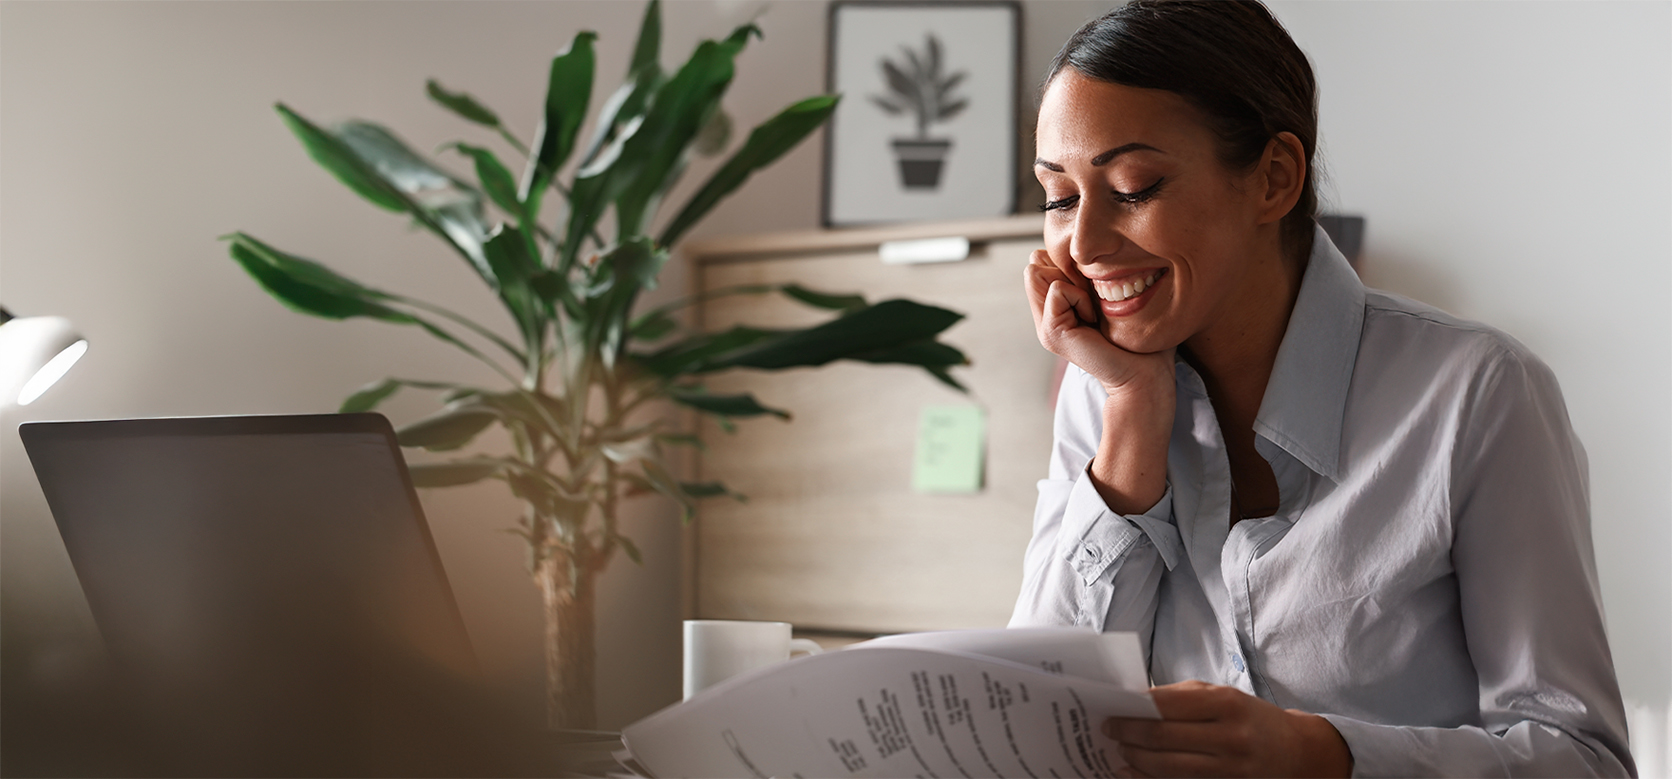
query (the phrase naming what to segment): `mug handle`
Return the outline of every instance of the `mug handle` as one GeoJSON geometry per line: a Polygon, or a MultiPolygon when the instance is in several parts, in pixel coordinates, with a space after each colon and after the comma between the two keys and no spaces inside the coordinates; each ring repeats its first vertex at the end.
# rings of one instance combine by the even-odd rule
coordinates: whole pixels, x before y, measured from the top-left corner
{"type": "Polygon", "coordinates": [[[810,639],[800,638],[790,640],[790,653],[792,657],[798,652],[810,655],[814,655],[822,653],[822,647],[816,642],[810,639]]]}

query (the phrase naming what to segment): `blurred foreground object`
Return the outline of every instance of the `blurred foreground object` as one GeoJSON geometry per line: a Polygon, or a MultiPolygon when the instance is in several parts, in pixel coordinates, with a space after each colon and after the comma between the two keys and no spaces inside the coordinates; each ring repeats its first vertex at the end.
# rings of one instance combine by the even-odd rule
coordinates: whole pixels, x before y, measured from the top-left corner
{"type": "Polygon", "coordinates": [[[21,406],[29,405],[63,376],[86,352],[89,343],[77,331],[68,319],[54,316],[18,317],[0,306],[0,406],[15,404],[21,406]]]}

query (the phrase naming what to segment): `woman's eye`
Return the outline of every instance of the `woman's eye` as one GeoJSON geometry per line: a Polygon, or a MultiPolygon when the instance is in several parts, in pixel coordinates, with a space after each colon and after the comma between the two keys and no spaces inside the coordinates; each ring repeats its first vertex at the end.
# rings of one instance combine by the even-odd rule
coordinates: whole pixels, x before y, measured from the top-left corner
{"type": "Polygon", "coordinates": [[[1049,201],[1039,206],[1039,210],[1042,212],[1065,209],[1071,207],[1079,200],[1079,195],[1072,195],[1066,197],[1049,201]]]}
{"type": "Polygon", "coordinates": [[[1144,189],[1136,192],[1125,192],[1118,190],[1111,190],[1112,198],[1117,202],[1129,204],[1143,203],[1151,199],[1159,190],[1165,181],[1164,177],[1144,189]]]}

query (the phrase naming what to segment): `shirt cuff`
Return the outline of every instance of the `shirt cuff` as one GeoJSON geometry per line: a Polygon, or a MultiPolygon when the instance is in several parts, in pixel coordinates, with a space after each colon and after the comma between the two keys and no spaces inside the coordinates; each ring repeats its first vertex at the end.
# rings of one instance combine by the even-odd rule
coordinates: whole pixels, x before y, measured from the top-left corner
{"type": "Polygon", "coordinates": [[[1430,753],[1419,740],[1412,738],[1411,729],[1374,724],[1334,714],[1321,714],[1337,731],[1347,744],[1353,763],[1352,777],[1442,776],[1448,774],[1444,766],[1434,765],[1423,758],[1430,753]]]}
{"type": "Polygon", "coordinates": [[[1088,473],[1082,473],[1071,490],[1064,513],[1064,531],[1059,553],[1087,586],[1091,586],[1114,564],[1123,558],[1141,538],[1148,537],[1169,571],[1175,567],[1183,552],[1182,540],[1172,520],[1172,493],[1170,484],[1161,499],[1142,515],[1121,515],[1110,510],[1097,491],[1088,473]]]}

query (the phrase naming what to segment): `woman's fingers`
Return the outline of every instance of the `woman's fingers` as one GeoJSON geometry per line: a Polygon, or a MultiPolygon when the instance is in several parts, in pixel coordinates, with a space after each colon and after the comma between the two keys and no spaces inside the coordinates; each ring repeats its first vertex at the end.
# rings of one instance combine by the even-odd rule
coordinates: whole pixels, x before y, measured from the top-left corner
{"type": "Polygon", "coordinates": [[[1342,776],[1351,773],[1351,753],[1343,739],[1326,720],[1310,714],[1282,708],[1234,689],[1194,681],[1152,688],[1151,694],[1164,720],[1110,719],[1104,724],[1105,733],[1122,744],[1122,753],[1134,769],[1155,776],[1342,776]]]}
{"type": "Polygon", "coordinates": [[[1188,722],[1160,720],[1121,719],[1119,724],[1106,728],[1106,733],[1126,745],[1161,751],[1195,752],[1212,754],[1223,750],[1220,741],[1224,736],[1220,724],[1212,722],[1188,722]]]}
{"type": "Polygon", "coordinates": [[[1122,753],[1132,770],[1131,776],[1172,777],[1217,777],[1226,776],[1224,764],[1211,755],[1185,752],[1157,751],[1134,746],[1123,746],[1122,753]]]}
{"type": "MultiPolygon", "coordinates": [[[[1032,262],[1025,268],[1024,277],[1029,300],[1037,323],[1042,314],[1044,303],[1051,285],[1059,282],[1069,286],[1074,286],[1071,279],[1048,261],[1041,262],[1039,255],[1043,252],[1036,252],[1032,262]]],[[[1093,313],[1089,306],[1076,312],[1084,315],[1083,321],[1089,322],[1093,321],[1093,313]]]]}
{"type": "Polygon", "coordinates": [[[1207,721],[1220,719],[1246,701],[1249,696],[1233,687],[1213,685],[1197,680],[1190,680],[1152,688],[1150,692],[1158,711],[1165,720],[1186,721],[1207,721]]]}

